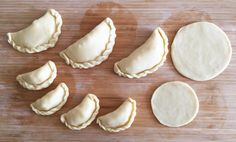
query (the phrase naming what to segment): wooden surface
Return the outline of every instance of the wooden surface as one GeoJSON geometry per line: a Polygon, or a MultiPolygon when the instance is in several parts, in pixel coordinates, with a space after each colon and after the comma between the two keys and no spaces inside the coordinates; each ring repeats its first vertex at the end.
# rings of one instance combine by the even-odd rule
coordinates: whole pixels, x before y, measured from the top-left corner
{"type": "Polygon", "coordinates": [[[156,141],[160,142],[169,141],[187,142],[226,141],[236,141],[236,53],[235,49],[236,43],[236,1],[232,0],[199,0],[191,2],[187,0],[179,2],[177,0],[169,1],[164,0],[160,1],[147,0],[145,1],[112,1],[108,2],[100,1],[75,0],[55,1],[48,2],[47,0],[36,1],[32,0],[27,1],[19,0],[0,0],[0,7],[0,114],[0,141],[4,142],[43,141],[57,142],[64,141],[86,141],[90,142],[95,141],[122,141],[126,142],[147,141],[156,141]],[[173,65],[169,54],[166,62],[158,71],[144,78],[131,80],[117,76],[113,71],[113,64],[117,61],[125,57],[145,41],[156,27],[159,26],[163,28],[167,34],[171,45],[175,32],[182,26],[193,22],[202,20],[213,22],[223,29],[227,34],[232,44],[233,50],[233,55],[229,66],[221,75],[212,80],[204,82],[198,82],[187,79],[178,74],[173,65]],[[65,127],[59,120],[60,115],[77,105],[88,92],[94,93],[99,97],[101,108],[99,116],[115,109],[129,96],[137,101],[137,116],[131,128],[125,131],[118,133],[109,133],[104,131],[94,122],[87,128],[80,131],[72,131],[65,127]],[[152,113],[150,105],[150,99],[153,91],[164,82],[178,80],[186,82],[192,86],[196,92],[200,102],[200,110],[196,118],[193,122],[186,126],[178,128],[169,128],[162,125],[158,122],[152,113]],[[65,64],[63,59],[59,57],[58,53],[83,36],[99,23],[107,16],[112,18],[117,29],[117,35],[116,44],[113,51],[108,60],[93,68],[86,70],[73,69],[65,64]],[[48,8],[53,8],[59,11],[63,18],[64,22],[61,35],[56,47],[40,53],[34,54],[26,54],[20,53],[13,49],[7,42],[6,33],[16,31],[25,27],[30,24],[33,20],[43,15],[48,8]],[[56,64],[58,69],[58,75],[55,81],[49,88],[39,91],[29,91],[23,88],[16,82],[15,78],[18,74],[33,70],[49,60],[53,60],[56,64]],[[36,115],[30,108],[29,105],[38,98],[42,96],[62,81],[69,85],[70,92],[70,96],[64,107],[54,115],[45,117],[36,115]]]}

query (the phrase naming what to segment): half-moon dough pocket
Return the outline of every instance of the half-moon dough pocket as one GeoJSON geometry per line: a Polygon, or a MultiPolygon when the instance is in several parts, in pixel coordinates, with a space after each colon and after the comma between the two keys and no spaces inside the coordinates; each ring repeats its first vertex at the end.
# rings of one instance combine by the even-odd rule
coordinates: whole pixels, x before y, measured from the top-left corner
{"type": "Polygon", "coordinates": [[[106,131],[113,132],[117,132],[128,129],[132,124],[135,118],[136,114],[136,101],[130,98],[129,98],[119,106],[116,110],[105,115],[101,116],[97,118],[97,122],[101,128],[105,130],[106,131]]]}
{"type": "Polygon", "coordinates": [[[21,52],[26,53],[33,53],[40,52],[46,50],[50,47],[54,47],[57,41],[59,36],[61,33],[62,20],[61,16],[57,11],[53,9],[49,9],[44,16],[40,17],[40,18],[33,21],[31,25],[17,32],[11,33],[7,33],[8,38],[8,42],[13,46],[13,48],[21,52]]]}
{"type": "Polygon", "coordinates": [[[168,39],[166,35],[163,30],[159,27],[154,30],[154,31],[147,41],[130,54],[129,56],[115,63],[114,67],[114,71],[120,76],[131,78],[138,78],[146,76],[148,74],[155,72],[159,67],[163,65],[164,61],[166,60],[166,56],[168,52],[168,39]]]}
{"type": "Polygon", "coordinates": [[[93,67],[101,63],[108,58],[109,54],[112,52],[114,44],[115,44],[116,32],[115,34],[116,29],[113,24],[113,21],[109,18],[107,18],[98,25],[90,32],[80,39],[71,45],[66,49],[64,51],[60,52],[60,56],[65,60],[67,64],[69,64],[74,68],[85,68],[85,69],[93,67]]]}
{"type": "Polygon", "coordinates": [[[52,81],[53,82],[57,75],[57,69],[55,63],[51,61],[48,61],[48,62],[39,68],[30,72],[18,75],[16,78],[16,79],[20,84],[21,85],[25,88],[31,90],[40,90],[44,88],[46,88],[51,85],[52,81]]]}
{"type": "Polygon", "coordinates": [[[37,114],[42,115],[50,115],[61,109],[66,102],[69,95],[69,90],[66,84],[64,83],[60,83],[55,89],[49,92],[45,95],[37,100],[33,103],[31,105],[32,110],[37,114]]]}
{"type": "Polygon", "coordinates": [[[100,107],[99,104],[99,100],[96,96],[92,94],[88,94],[82,101],[81,103],[66,113],[62,115],[60,119],[62,123],[63,123],[69,128],[73,130],[80,130],[87,127],[89,125],[90,125],[95,118],[98,113],[100,107]]]}

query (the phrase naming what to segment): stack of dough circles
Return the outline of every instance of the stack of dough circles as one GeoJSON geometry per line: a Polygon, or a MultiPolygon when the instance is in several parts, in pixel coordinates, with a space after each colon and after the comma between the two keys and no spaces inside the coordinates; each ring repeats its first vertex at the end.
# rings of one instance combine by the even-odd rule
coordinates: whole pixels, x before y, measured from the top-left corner
{"type": "Polygon", "coordinates": [[[232,50],[230,42],[227,36],[219,27],[212,23],[206,22],[196,22],[183,27],[178,31],[174,39],[171,50],[171,54],[173,62],[175,67],[178,71],[180,73],[184,76],[193,80],[200,81],[204,81],[209,80],[213,78],[222,73],[229,63],[231,58],[232,50]]]}
{"type": "Polygon", "coordinates": [[[151,104],[152,110],[155,116],[159,121],[162,124],[171,127],[178,127],[183,126],[191,122],[196,116],[198,112],[199,108],[199,104],[197,96],[192,88],[187,84],[183,82],[178,81],[174,81],[172,82],[168,82],[162,85],[158,88],[155,91],[151,99],[151,104]]]}

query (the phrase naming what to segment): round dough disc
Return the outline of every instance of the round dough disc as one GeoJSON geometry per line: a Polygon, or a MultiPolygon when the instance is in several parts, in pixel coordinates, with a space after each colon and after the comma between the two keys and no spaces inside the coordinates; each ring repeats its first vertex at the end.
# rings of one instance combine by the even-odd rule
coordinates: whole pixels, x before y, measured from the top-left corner
{"type": "Polygon", "coordinates": [[[168,82],[162,85],[158,88],[155,91],[151,99],[151,104],[152,110],[154,114],[161,124],[171,127],[179,127],[185,125],[189,123],[194,119],[198,112],[199,108],[199,104],[197,96],[192,88],[187,84],[183,82],[178,81],[174,81],[172,82],[168,82]]]}
{"type": "Polygon", "coordinates": [[[195,22],[197,23],[190,24],[181,28],[177,33],[172,44],[171,53],[172,59],[175,67],[178,71],[180,73],[184,76],[193,80],[200,81],[204,81],[209,80],[215,77],[221,73],[226,68],[229,63],[231,58],[232,50],[230,42],[227,36],[219,27],[212,23],[206,22],[195,22]]]}

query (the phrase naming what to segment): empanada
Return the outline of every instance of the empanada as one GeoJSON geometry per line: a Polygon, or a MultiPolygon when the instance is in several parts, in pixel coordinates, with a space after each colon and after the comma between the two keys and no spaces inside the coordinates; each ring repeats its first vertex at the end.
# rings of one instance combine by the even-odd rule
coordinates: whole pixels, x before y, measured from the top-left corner
{"type": "Polygon", "coordinates": [[[150,73],[152,73],[157,70],[160,66],[162,66],[165,60],[166,60],[166,56],[168,52],[168,39],[163,30],[159,27],[158,28],[154,30],[154,31],[147,41],[134,51],[127,57],[115,63],[114,67],[114,71],[120,76],[131,78],[138,78],[143,77],[150,73]]]}
{"type": "Polygon", "coordinates": [[[7,34],[8,38],[8,42],[17,50],[24,53],[33,53],[40,52],[46,50],[50,47],[54,47],[57,41],[59,36],[61,33],[62,19],[60,15],[57,11],[53,9],[49,9],[46,14],[38,19],[34,20],[30,26],[17,32],[7,34]]]}
{"type": "Polygon", "coordinates": [[[53,82],[57,75],[57,69],[55,63],[51,61],[48,61],[48,62],[39,68],[30,72],[18,75],[16,78],[17,81],[25,88],[31,90],[40,90],[44,88],[46,88],[53,82]]]}
{"type": "Polygon", "coordinates": [[[133,122],[135,118],[136,114],[136,101],[130,98],[129,98],[119,106],[116,110],[105,115],[101,116],[97,118],[97,122],[101,128],[107,131],[112,132],[118,132],[129,128],[133,122]]]}
{"type": "Polygon", "coordinates": [[[113,21],[109,18],[107,18],[98,25],[90,32],[82,38],[77,41],[71,45],[66,49],[64,51],[60,52],[60,56],[65,60],[67,64],[69,64],[74,68],[85,68],[85,69],[93,67],[99,64],[108,58],[109,55],[112,51],[113,47],[115,43],[116,33],[115,34],[116,29],[113,24],[113,21]]]}
{"type": "Polygon", "coordinates": [[[37,114],[42,115],[50,115],[61,109],[61,108],[66,102],[69,95],[69,90],[66,84],[64,83],[60,83],[55,89],[49,92],[45,95],[39,99],[37,100],[33,103],[31,105],[32,110],[37,114]]]}
{"type": "Polygon", "coordinates": [[[60,119],[62,123],[63,123],[69,128],[73,130],[80,130],[86,127],[92,123],[92,122],[95,118],[98,113],[100,107],[99,104],[99,100],[96,96],[92,94],[88,94],[82,101],[80,104],[68,112],[62,115],[60,119]]]}

